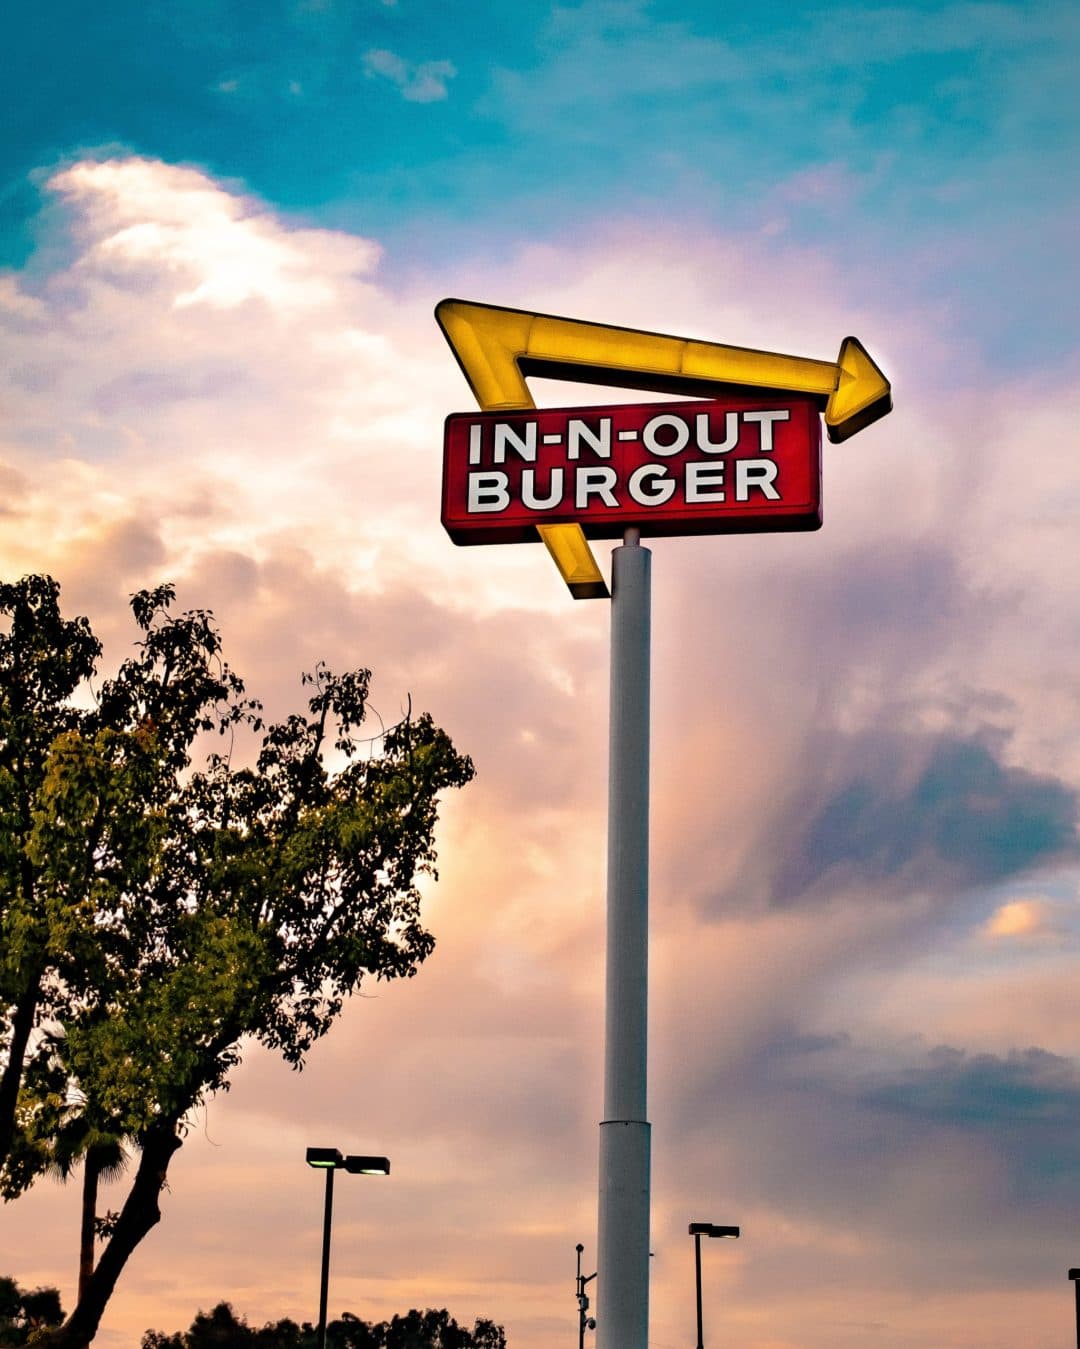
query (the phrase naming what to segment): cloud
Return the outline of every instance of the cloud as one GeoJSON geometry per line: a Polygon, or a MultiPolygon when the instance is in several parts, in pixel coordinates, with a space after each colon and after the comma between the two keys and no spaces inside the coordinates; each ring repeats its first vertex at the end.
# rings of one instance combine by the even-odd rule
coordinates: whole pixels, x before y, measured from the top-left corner
{"type": "Polygon", "coordinates": [[[54,175],[48,184],[78,211],[86,229],[99,234],[83,266],[99,266],[106,277],[139,277],[163,272],[192,279],[194,284],[173,294],[174,309],[202,303],[217,309],[231,309],[253,299],[268,301],[279,310],[309,308],[329,299],[331,279],[370,274],[379,253],[370,243],[326,231],[283,231],[249,200],[221,191],[197,169],[168,166],[148,160],[129,159],[119,162],[79,163],[54,175]]]}
{"type": "Polygon", "coordinates": [[[849,738],[833,734],[827,743],[809,747],[806,781],[817,801],[789,796],[793,822],[773,825],[787,841],[772,897],[782,905],[810,896],[823,897],[830,887],[879,895],[895,888],[933,893],[940,898],[1078,856],[1077,793],[1061,781],[1006,766],[992,745],[971,739],[902,737],[886,732],[849,738]]]}
{"type": "Polygon", "coordinates": [[[852,1288],[886,1248],[894,1270],[879,1283],[956,1290],[990,1278],[1021,1287],[1039,1266],[1040,1253],[1027,1247],[1023,1232],[1036,1225],[1043,1245],[1070,1239],[1072,1200],[1080,1175],[1080,1151],[1073,1127],[1080,1091],[1080,1066],[1075,1059],[1032,1047],[999,1053],[970,1053],[945,1044],[929,1048],[919,1040],[869,1043],[845,1034],[810,1035],[789,1024],[778,1028],[752,1055],[702,1074],[679,1100],[686,1171],[723,1176],[729,1211],[835,1232],[859,1233],[861,1248],[839,1250],[843,1286],[852,1288]],[[942,1251],[948,1250],[948,1268],[941,1268],[942,1251]]]}
{"type": "Polygon", "coordinates": [[[1011,900],[995,910],[984,926],[983,931],[988,938],[996,940],[1053,940],[1062,935],[1062,921],[1067,911],[1064,906],[1033,898],[1011,900]]]}
{"type": "Polygon", "coordinates": [[[337,533],[354,555],[354,575],[365,584],[379,584],[378,554],[393,539],[394,567],[403,568],[415,542],[426,553],[433,543],[446,577],[462,557],[433,531],[415,527],[436,515],[440,408],[454,399],[455,374],[442,355],[428,313],[420,341],[405,333],[419,324],[373,284],[379,248],[363,238],[288,224],[194,169],[126,159],[73,165],[52,177],[77,233],[77,258],[36,293],[16,284],[1,317],[19,347],[2,375],[5,415],[0,454],[34,465],[32,499],[5,535],[9,566],[48,565],[64,574],[66,553],[134,511],[166,540],[173,567],[183,572],[203,547],[262,551],[291,537],[294,547],[337,533]],[[350,502],[361,503],[364,525],[358,527],[350,502]]]}
{"type": "Polygon", "coordinates": [[[407,101],[426,103],[443,100],[448,97],[447,81],[458,75],[455,67],[448,59],[413,63],[386,49],[371,49],[364,54],[363,67],[366,75],[383,77],[396,86],[407,101]]]}
{"type": "MultiPolygon", "coordinates": [[[[951,1125],[969,1125],[1006,1135],[1018,1124],[1048,1125],[1068,1127],[1080,1102],[1080,1070],[1075,1062],[1037,1048],[1014,1050],[1004,1057],[991,1054],[972,1055],[949,1046],[940,1046],[928,1052],[926,1063],[901,1073],[893,1082],[870,1082],[860,1088],[858,1095],[866,1104],[921,1121],[951,1125]]],[[[1044,1149],[1037,1149],[1032,1156],[1017,1159],[1025,1168],[1056,1170],[1064,1163],[1044,1149]]],[[[1073,1168],[1080,1164],[1080,1145],[1069,1128],[1068,1146],[1073,1168]]]]}

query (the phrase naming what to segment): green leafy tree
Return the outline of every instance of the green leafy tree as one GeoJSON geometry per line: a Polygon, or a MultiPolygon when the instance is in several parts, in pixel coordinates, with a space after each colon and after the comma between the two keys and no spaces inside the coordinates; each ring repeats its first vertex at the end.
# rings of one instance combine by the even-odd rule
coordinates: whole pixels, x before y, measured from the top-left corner
{"type": "Polygon", "coordinates": [[[159,1197],[192,1111],[213,1092],[226,1089],[244,1036],[259,1040],[297,1068],[361,980],[412,976],[435,944],[421,923],[418,877],[435,871],[434,831],[439,793],[470,781],[472,766],[428,715],[409,716],[377,738],[377,753],[363,737],[370,671],[334,675],[323,667],[306,676],[307,710],[264,728],[259,708],[221,657],[220,637],[207,611],[171,616],[172,586],[138,593],[131,602],[140,637],[134,653],[93,697],[90,682],[101,649],[86,620],[61,617],[58,584],[46,576],[0,586],[0,609],[10,627],[0,638],[0,996],[7,1011],[0,1042],[0,1187],[10,1200],[63,1159],[76,1123],[87,1140],[133,1140],[131,1185],[69,1319],[43,1341],[59,1349],[82,1349],[92,1338],[128,1257],[160,1219],[159,1197]],[[252,767],[233,766],[233,739],[246,730],[259,737],[252,767]],[[200,738],[216,731],[226,738],[197,771],[191,764],[200,738]]]}

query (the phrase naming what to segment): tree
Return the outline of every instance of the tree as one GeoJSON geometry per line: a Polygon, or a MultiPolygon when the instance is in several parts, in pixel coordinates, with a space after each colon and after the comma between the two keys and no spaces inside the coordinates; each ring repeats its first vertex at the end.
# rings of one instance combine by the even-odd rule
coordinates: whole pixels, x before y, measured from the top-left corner
{"type": "Polygon", "coordinates": [[[85,618],[62,619],[57,583],[47,576],[0,586],[0,613],[10,617],[10,631],[0,637],[0,995],[7,1010],[0,1043],[0,1185],[6,1198],[16,1197],[57,1160],[75,1118],[89,1139],[133,1139],[137,1159],[126,1198],[69,1320],[43,1342],[65,1349],[89,1344],[128,1257],[160,1219],[159,1197],[191,1112],[211,1094],[227,1088],[242,1036],[259,1040],[297,1069],[363,978],[411,977],[435,945],[420,919],[419,875],[435,872],[434,831],[439,793],[470,781],[474,769],[428,715],[408,716],[376,738],[377,753],[359,736],[366,714],[370,671],[335,674],[321,666],[305,677],[307,710],[264,728],[259,707],[224,661],[212,614],[198,610],[171,617],[172,586],[137,593],[131,605],[140,636],[134,655],[90,697],[100,647],[85,618]],[[233,766],[234,738],[261,733],[252,767],[233,766]],[[197,771],[191,765],[200,738],[216,731],[228,739],[197,771]]]}
{"type": "MultiPolygon", "coordinates": [[[[414,1309],[402,1316],[396,1315],[388,1322],[368,1323],[347,1312],[327,1325],[327,1343],[330,1349],[507,1349],[503,1327],[478,1318],[471,1333],[457,1323],[445,1309],[419,1311],[414,1309]]],[[[301,1326],[287,1319],[253,1329],[244,1317],[238,1317],[229,1302],[221,1302],[208,1313],[199,1311],[187,1332],[168,1335],[148,1329],[141,1340],[140,1349],[238,1349],[314,1349],[317,1334],[308,1322],[301,1326]]]]}
{"type": "Polygon", "coordinates": [[[462,1327],[444,1309],[438,1310],[428,1309],[422,1312],[413,1309],[403,1317],[395,1315],[390,1322],[375,1329],[383,1333],[378,1342],[380,1349],[505,1349],[505,1338],[501,1327],[496,1327],[492,1322],[477,1320],[472,1334],[462,1327]]]}
{"type": "Polygon", "coordinates": [[[64,1181],[68,1180],[82,1162],[82,1172],[77,1297],[81,1299],[93,1274],[95,1237],[108,1233],[115,1214],[103,1219],[96,1214],[99,1182],[117,1180],[131,1159],[128,1145],[134,1140],[124,1140],[94,1131],[85,1113],[76,1103],[50,1140],[48,1171],[64,1181]]]}
{"type": "Polygon", "coordinates": [[[31,1335],[61,1323],[63,1316],[59,1291],[54,1288],[41,1288],[34,1290],[21,1290],[15,1280],[8,1277],[0,1277],[0,1347],[27,1345],[31,1335]]]}

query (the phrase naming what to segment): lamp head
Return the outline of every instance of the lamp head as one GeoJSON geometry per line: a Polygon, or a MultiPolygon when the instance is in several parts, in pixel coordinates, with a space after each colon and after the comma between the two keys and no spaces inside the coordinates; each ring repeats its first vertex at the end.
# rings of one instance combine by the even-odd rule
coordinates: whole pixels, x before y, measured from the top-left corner
{"type": "Polygon", "coordinates": [[[325,1148],[309,1147],[306,1151],[306,1161],[309,1166],[319,1169],[332,1169],[342,1165],[342,1156],[337,1148],[325,1148]]]}
{"type": "Polygon", "coordinates": [[[736,1225],[718,1225],[705,1222],[691,1222],[689,1226],[689,1234],[698,1236],[702,1235],[712,1238],[723,1238],[734,1239],[740,1237],[740,1227],[736,1225]]]}
{"type": "Polygon", "coordinates": [[[350,1155],[344,1158],[343,1164],[345,1169],[351,1174],[376,1175],[390,1175],[390,1163],[388,1158],[380,1156],[350,1155]]]}

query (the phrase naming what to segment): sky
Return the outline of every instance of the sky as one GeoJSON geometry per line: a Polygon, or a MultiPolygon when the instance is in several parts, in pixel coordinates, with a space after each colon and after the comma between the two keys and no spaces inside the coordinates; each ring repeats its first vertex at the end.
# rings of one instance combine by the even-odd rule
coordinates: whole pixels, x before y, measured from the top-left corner
{"type": "MultiPolygon", "coordinates": [[[[173,1166],[160,1224],[131,1258],[95,1343],[133,1349],[146,1327],[173,1331],[224,1297],[253,1321],[316,1316],[322,1187],[302,1161],[308,1144],[390,1155],[390,1178],[344,1178],[337,1188],[330,1309],[375,1319],[421,1305],[504,1323],[512,1349],[545,1349],[576,1334],[575,1243],[595,1256],[597,1126],[601,1113],[608,606],[571,600],[540,546],[454,548],[439,525],[442,419],[473,401],[432,314],[444,295],[828,359],[855,333],[893,381],[894,413],[824,454],[824,528],[816,534],[657,540],[654,545],[649,1113],[653,1126],[651,1347],[673,1349],[694,1335],[692,1220],[741,1224],[741,1240],[703,1249],[706,1340],[742,1349],[1058,1349],[1073,1333],[1070,1266],[1080,1264],[1080,718],[1076,522],[1080,504],[1077,284],[1080,10],[1060,3],[753,4],[619,0],[440,5],[423,0],[114,0],[104,7],[45,0],[5,9],[0,165],[0,570],[56,575],[67,611],[89,614],[114,665],[134,638],[128,595],[170,579],[182,606],[213,608],[233,667],[277,715],[300,704],[303,669],[371,666],[376,711],[429,710],[477,765],[477,780],[444,804],[438,881],[424,899],[437,948],[414,980],[364,989],[298,1074],[258,1047],[196,1119],[173,1166]]],[[[0,1213],[0,1272],[74,1296],[78,1188],[46,1182],[0,1213]]],[[[575,402],[570,386],[533,381],[538,403],[575,402]]]]}

